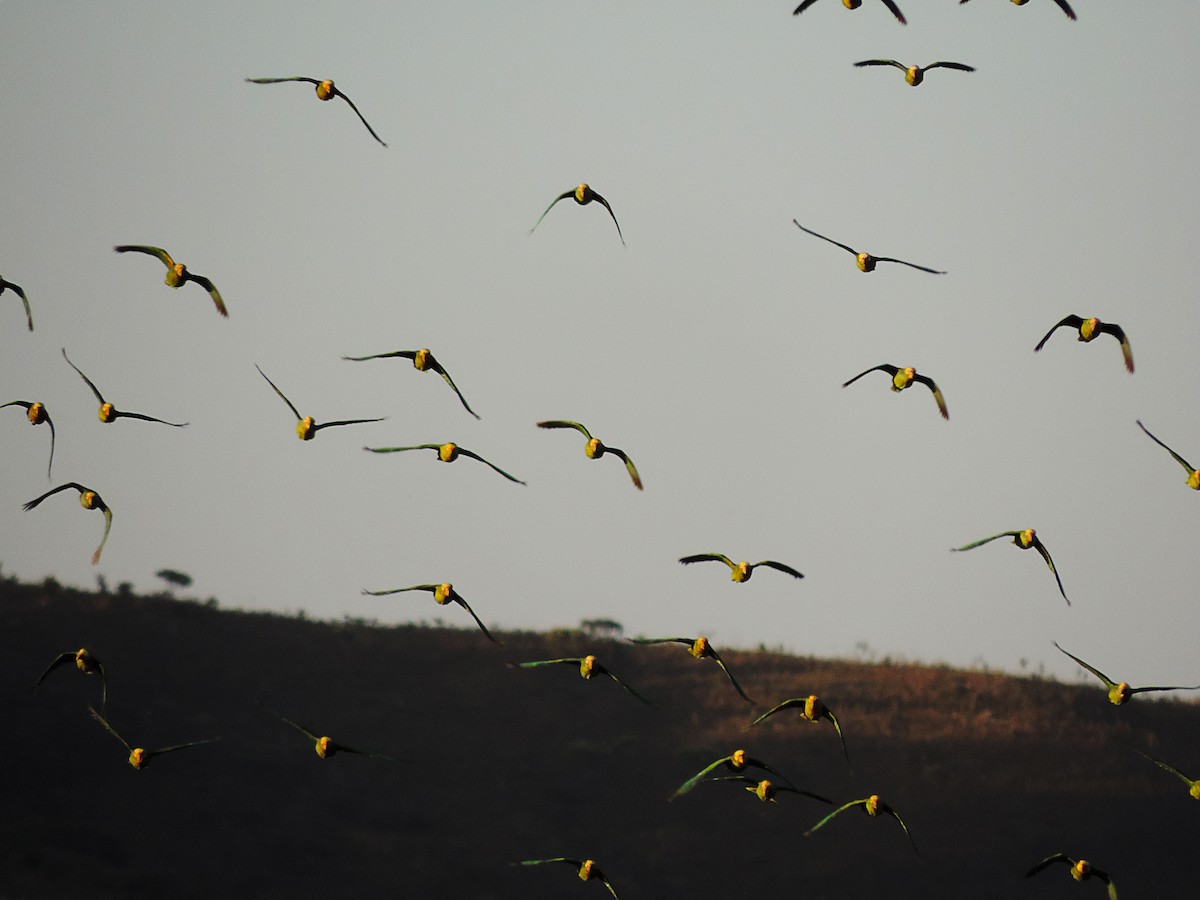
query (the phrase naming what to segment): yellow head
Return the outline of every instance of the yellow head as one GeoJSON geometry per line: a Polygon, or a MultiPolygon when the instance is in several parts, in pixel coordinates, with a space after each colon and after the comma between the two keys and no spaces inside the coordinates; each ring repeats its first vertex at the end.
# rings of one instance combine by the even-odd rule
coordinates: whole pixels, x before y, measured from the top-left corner
{"type": "Polygon", "coordinates": [[[176,263],[168,268],[164,281],[165,284],[173,288],[177,288],[183,285],[186,281],[187,270],[184,264],[176,263]]]}
{"type": "Polygon", "coordinates": [[[1027,529],[1020,532],[1017,536],[1017,542],[1022,549],[1027,549],[1033,545],[1035,539],[1036,533],[1035,529],[1027,529]]]}
{"type": "Polygon", "coordinates": [[[880,799],[878,795],[872,795],[865,801],[865,808],[868,814],[872,816],[877,816],[879,811],[880,799]]]}
{"type": "Polygon", "coordinates": [[[1189,791],[1190,796],[1194,799],[1200,800],[1200,778],[1191,783],[1189,791]]]}
{"type": "Polygon", "coordinates": [[[594,668],[596,663],[596,657],[593,655],[587,655],[582,660],[580,666],[580,673],[583,678],[588,679],[592,677],[594,668]]]}
{"type": "Polygon", "coordinates": [[[316,741],[314,749],[318,756],[323,759],[333,755],[335,751],[331,746],[331,738],[327,736],[322,736],[316,741]]]}
{"type": "Polygon", "coordinates": [[[597,438],[590,439],[585,447],[585,455],[590,459],[597,459],[604,455],[606,448],[597,438]]]}
{"type": "Polygon", "coordinates": [[[739,583],[744,582],[749,580],[752,574],[752,568],[748,561],[740,561],[732,571],[731,576],[733,581],[739,583]]]}
{"type": "Polygon", "coordinates": [[[1125,682],[1121,682],[1111,688],[1108,695],[1110,702],[1114,705],[1121,705],[1129,701],[1133,694],[1129,684],[1125,682]]]}
{"type": "Polygon", "coordinates": [[[91,658],[89,653],[86,648],[80,648],[75,655],[75,663],[78,669],[86,672],[91,664],[91,658]]]}
{"type": "Polygon", "coordinates": [[[453,593],[453,588],[451,583],[441,583],[435,589],[434,595],[435,601],[442,606],[451,600],[453,593]]]}
{"type": "Polygon", "coordinates": [[[440,446],[438,450],[439,459],[444,462],[453,462],[459,454],[459,448],[455,443],[451,442],[440,446]]]}
{"type": "Polygon", "coordinates": [[[420,371],[424,371],[429,367],[429,363],[431,356],[430,352],[428,348],[421,348],[414,353],[413,363],[415,368],[420,371]]]}
{"type": "Polygon", "coordinates": [[[842,0],[844,6],[848,9],[853,10],[857,9],[861,6],[862,0],[842,0]]]}
{"type": "Polygon", "coordinates": [[[734,770],[740,770],[746,767],[746,751],[743,749],[737,749],[730,757],[729,761],[734,770]]]}
{"type": "Polygon", "coordinates": [[[893,378],[893,391],[899,391],[905,389],[911,385],[916,373],[914,367],[899,368],[893,378]]]}
{"type": "Polygon", "coordinates": [[[86,490],[80,494],[80,501],[82,506],[86,509],[91,509],[96,508],[99,498],[95,491],[86,490]]]}
{"type": "Polygon", "coordinates": [[[1200,490],[1200,470],[1193,470],[1189,475],[1187,481],[1188,486],[1194,490],[1200,490]]]}
{"type": "Polygon", "coordinates": [[[99,407],[98,416],[101,421],[107,423],[113,421],[116,417],[116,412],[115,408],[111,403],[105,402],[99,407]]]}
{"type": "Polygon", "coordinates": [[[587,203],[590,199],[591,190],[586,183],[581,183],[576,187],[574,194],[575,201],[581,205],[587,203]]]}
{"type": "Polygon", "coordinates": [[[1092,869],[1090,862],[1084,859],[1080,859],[1072,865],[1071,870],[1072,877],[1079,882],[1085,880],[1091,875],[1092,869]]]}
{"type": "Polygon", "coordinates": [[[593,870],[595,866],[595,861],[591,859],[587,859],[583,861],[578,873],[579,878],[586,881],[593,877],[593,870]]]}
{"type": "Polygon", "coordinates": [[[1098,328],[1100,324],[1100,320],[1094,317],[1086,320],[1080,325],[1080,335],[1079,340],[1086,342],[1091,340],[1099,334],[1098,328]]]}
{"type": "Polygon", "coordinates": [[[128,759],[130,765],[134,768],[139,770],[148,764],[149,760],[148,755],[144,749],[139,747],[132,750],[128,759]]]}
{"type": "Polygon", "coordinates": [[[918,66],[914,65],[907,68],[905,76],[906,82],[912,86],[916,86],[920,84],[923,79],[923,70],[918,66]]]}
{"type": "Polygon", "coordinates": [[[754,792],[759,799],[765,802],[774,802],[775,789],[773,783],[768,779],[763,779],[754,787],[748,789],[754,792]]]}
{"type": "Polygon", "coordinates": [[[706,637],[701,636],[694,641],[689,651],[697,659],[703,658],[711,652],[709,642],[706,637]]]}
{"type": "Polygon", "coordinates": [[[30,404],[27,413],[28,420],[31,424],[36,425],[46,420],[47,418],[44,405],[40,402],[34,402],[30,404]]]}
{"type": "Polygon", "coordinates": [[[318,98],[323,101],[327,101],[333,97],[335,92],[333,80],[325,80],[316,86],[316,94],[318,98]]]}
{"type": "Polygon", "coordinates": [[[874,270],[876,263],[874,258],[866,252],[856,254],[856,264],[860,271],[865,272],[870,272],[874,270]]]}
{"type": "Polygon", "coordinates": [[[823,714],[825,710],[823,704],[816,695],[810,695],[805,701],[803,713],[803,717],[813,722],[817,721],[823,714]]]}
{"type": "Polygon", "coordinates": [[[305,417],[296,424],[296,433],[299,439],[307,441],[312,439],[315,435],[315,420],[311,417],[305,417]]]}

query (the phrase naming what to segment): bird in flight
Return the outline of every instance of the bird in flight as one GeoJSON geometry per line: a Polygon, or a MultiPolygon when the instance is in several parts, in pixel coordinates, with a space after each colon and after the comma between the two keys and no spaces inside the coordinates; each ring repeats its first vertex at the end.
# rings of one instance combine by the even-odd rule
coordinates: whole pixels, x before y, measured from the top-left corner
{"type": "Polygon", "coordinates": [[[804,720],[814,725],[823,719],[830,721],[839,738],[847,764],[850,765],[844,737],[836,716],[816,694],[806,697],[799,697],[786,699],[755,719],[749,727],[756,725],[778,712],[788,709],[796,709],[804,720]]]}
{"type": "Polygon", "coordinates": [[[606,445],[592,436],[586,427],[579,423],[565,420],[547,420],[536,423],[539,428],[551,429],[572,428],[583,434],[587,440],[585,447],[585,455],[590,459],[598,459],[609,453],[623,461],[635,487],[643,491],[642,481],[634,464],[622,450],[606,445]]]}
{"type": "Polygon", "coordinates": [[[794,224],[803,231],[844,249],[856,258],[857,267],[863,272],[873,272],[878,262],[894,262],[933,274],[946,274],[946,272],[922,266],[894,258],[877,257],[865,252],[860,252],[847,245],[810,230],[799,224],[797,220],[793,219],[794,224]]]}
{"type": "Polygon", "coordinates": [[[178,288],[190,281],[196,283],[208,291],[220,315],[228,318],[228,313],[220,294],[209,278],[191,273],[182,263],[176,263],[166,251],[157,247],[142,245],[120,245],[113,248],[117,253],[137,252],[155,256],[166,266],[167,272],[164,282],[169,287],[178,288]]]}
{"type": "Polygon", "coordinates": [[[62,665],[73,662],[79,671],[87,675],[99,674],[102,685],[102,710],[106,710],[106,702],[107,688],[105,670],[100,660],[84,647],[74,652],[69,651],[59,654],[51,663],[38,679],[33,688],[34,691],[43,683],[50,674],[62,665]]]}
{"type": "Polygon", "coordinates": [[[719,666],[735,689],[743,699],[751,703],[755,703],[745,692],[729,670],[707,637],[702,636],[695,638],[674,637],[668,638],[634,638],[628,639],[634,643],[648,645],[668,643],[678,643],[688,646],[688,652],[696,659],[710,658],[719,666]]]}
{"type": "Polygon", "coordinates": [[[1079,334],[1077,341],[1082,342],[1090,342],[1101,334],[1110,334],[1119,341],[1127,371],[1132,374],[1134,370],[1134,363],[1129,342],[1122,328],[1112,323],[1103,323],[1097,318],[1084,319],[1075,315],[1068,315],[1050,329],[1047,333],[1035,347],[1035,352],[1040,351],[1050,337],[1059,328],[1065,326],[1078,329],[1079,334]]]}
{"type": "Polygon", "coordinates": [[[1066,601],[1070,605],[1069,599],[1066,595],[1062,583],[1052,559],[1048,551],[1037,536],[1035,529],[1023,529],[1002,532],[957,548],[951,548],[952,551],[966,551],[1003,537],[1012,537],[1014,545],[1021,549],[1036,549],[1043,558],[1056,579],[1060,592],[1066,601]]]}
{"type": "Polygon", "coordinates": [[[1070,653],[1054,642],[1054,646],[1081,666],[1101,680],[1106,686],[1109,701],[1114,705],[1122,705],[1132,699],[1132,695],[1143,692],[1154,692],[1184,690],[1200,690],[1200,685],[1192,686],[1146,687],[1132,687],[1126,682],[1116,683],[1101,672],[1078,657],[1070,653]]]}
{"type": "Polygon", "coordinates": [[[637,699],[649,706],[654,706],[651,702],[645,698],[598,661],[594,655],[588,655],[584,657],[561,658],[523,662],[515,665],[521,668],[531,668],[557,664],[564,664],[578,667],[580,675],[586,680],[590,680],[594,675],[603,675],[609,677],[637,699]]]}
{"type": "Polygon", "coordinates": [[[523,860],[516,864],[526,866],[539,865],[549,863],[566,863],[577,869],[578,877],[585,882],[594,879],[600,881],[607,888],[614,898],[619,898],[615,889],[592,859],[581,859],[562,857],[555,858],[523,860]]]}
{"type": "Polygon", "coordinates": [[[1190,796],[1194,799],[1200,800],[1200,779],[1191,779],[1184,775],[1179,771],[1166,763],[1138,750],[1138,753],[1161,768],[1175,776],[1188,785],[1190,796]]]}
{"type": "Polygon", "coordinates": [[[173,423],[154,417],[138,413],[134,413],[117,410],[112,404],[106,401],[96,386],[69,358],[63,347],[62,354],[69,365],[76,371],[91,390],[100,404],[98,415],[101,422],[109,423],[120,417],[124,417],[159,423],[176,427],[184,427],[189,423],[173,423]]]}
{"type": "MultiPolygon", "coordinates": [[[[1069,19],[1074,21],[1078,18],[1066,0],[1053,0],[1069,19]]],[[[1014,5],[1024,5],[1030,0],[1010,0],[1014,5]]],[[[970,0],[960,0],[960,5],[967,3],[970,0]]]]}
{"type": "Polygon", "coordinates": [[[5,290],[12,290],[21,300],[23,304],[27,319],[27,326],[29,331],[33,331],[33,325],[30,305],[24,290],[18,285],[6,280],[0,275],[0,294],[3,294],[5,290]]]}
{"type": "Polygon", "coordinates": [[[914,383],[921,383],[928,387],[932,392],[940,413],[945,420],[949,418],[947,407],[943,396],[936,384],[931,378],[917,373],[915,369],[911,367],[901,368],[886,364],[881,364],[865,371],[842,384],[843,389],[872,371],[884,371],[892,377],[892,389],[895,393],[909,388],[914,383]]]}
{"type": "Polygon", "coordinates": [[[711,763],[686,781],[673,793],[669,799],[674,799],[688,793],[711,773],[721,767],[736,773],[742,773],[749,768],[757,768],[777,777],[788,781],[780,773],[762,761],[747,755],[745,749],[737,749],[731,754],[718,759],[711,763]]]}
{"type": "Polygon", "coordinates": [[[404,350],[359,357],[342,356],[342,360],[357,361],[363,361],[386,358],[406,358],[412,360],[415,368],[419,371],[431,370],[441,375],[446,382],[455,392],[464,408],[477,419],[481,419],[470,407],[450,376],[427,348],[423,348],[416,350],[404,350]]]}
{"type": "Polygon", "coordinates": [[[1154,441],[1169,452],[1174,459],[1188,472],[1187,485],[1194,490],[1200,490],[1200,472],[1194,468],[1178,454],[1146,429],[1139,419],[1137,423],[1146,434],[1154,441]]]}
{"type": "Polygon", "coordinates": [[[905,81],[912,86],[918,86],[923,82],[926,72],[935,68],[945,68],[968,72],[975,72],[974,67],[955,62],[942,61],[934,62],[923,67],[915,65],[907,66],[894,59],[869,59],[854,63],[855,67],[888,66],[895,67],[905,72],[905,81]]]}
{"type": "Polygon", "coordinates": [[[353,110],[370,133],[385,149],[388,145],[381,139],[364,117],[350,98],[337,88],[332,80],[319,80],[314,78],[299,76],[292,77],[272,78],[246,78],[246,82],[258,84],[270,84],[286,82],[304,82],[314,85],[317,98],[322,101],[327,101],[336,97],[343,99],[353,110]]]}
{"type": "Polygon", "coordinates": [[[382,448],[364,447],[364,450],[375,453],[389,453],[429,449],[436,450],[439,460],[447,463],[455,461],[460,455],[477,460],[489,466],[495,471],[511,481],[524,485],[524,482],[496,466],[477,454],[452,442],[440,444],[432,443],[411,446],[382,448]]]}
{"type": "Polygon", "coordinates": [[[150,750],[133,746],[114,729],[105,718],[93,708],[89,706],[89,712],[104,728],[127,748],[130,754],[128,760],[131,767],[140,770],[148,766],[153,758],[171,752],[214,742],[220,738],[208,739],[188,742],[150,750]]]}
{"type": "Polygon", "coordinates": [[[610,205],[607,200],[596,192],[587,183],[581,183],[575,188],[564,192],[554,199],[528,233],[532,234],[553,206],[563,199],[572,198],[580,205],[586,205],[594,200],[605,207],[617,228],[622,244],[625,245],[620,227],[610,205]]]}
{"type": "Polygon", "coordinates": [[[297,420],[296,431],[298,438],[305,441],[312,440],[316,433],[323,428],[383,421],[382,418],[346,420],[318,423],[311,417],[302,417],[294,405],[257,365],[256,366],[259,372],[276,393],[285,403],[295,416],[297,420]]]}
{"type": "Polygon", "coordinates": [[[452,583],[442,583],[438,584],[424,584],[395,589],[377,591],[363,590],[363,595],[382,596],[411,591],[425,591],[433,593],[435,601],[441,606],[451,602],[458,604],[469,613],[485,636],[494,643],[501,644],[489,631],[467,602],[454,589],[452,583]]]}
{"type": "Polygon", "coordinates": [[[396,761],[388,756],[356,749],[337,742],[328,736],[319,735],[302,725],[282,715],[269,707],[265,707],[270,713],[303,734],[313,743],[316,754],[322,759],[327,759],[340,752],[367,756],[392,761],[396,761]]]}
{"type": "Polygon", "coordinates": [[[18,400],[0,404],[0,409],[10,406],[19,406],[26,410],[28,420],[31,425],[46,423],[49,427],[51,441],[48,468],[48,480],[51,476],[55,444],[55,432],[54,425],[43,403],[18,400]]]}
{"type": "Polygon", "coordinates": [[[746,784],[745,790],[755,794],[761,801],[775,803],[775,796],[779,791],[792,792],[818,800],[831,805],[833,801],[829,799],[806,790],[797,788],[789,784],[780,784],[769,779],[757,779],[744,775],[733,775],[729,776],[719,776],[708,780],[711,781],[736,781],[746,784]]]}
{"type": "Polygon", "coordinates": [[[1106,885],[1109,900],[1118,900],[1117,889],[1110,876],[1105,872],[1095,868],[1087,859],[1076,860],[1069,857],[1064,853],[1058,852],[1047,857],[1036,864],[1026,873],[1025,877],[1031,877],[1056,862],[1061,862],[1069,865],[1072,878],[1078,882],[1083,882],[1092,877],[1096,877],[1106,885]]]}
{"type": "Polygon", "coordinates": [[[80,504],[86,509],[97,509],[103,512],[105,520],[105,527],[102,539],[94,553],[91,561],[94,566],[99,562],[102,550],[109,535],[112,522],[112,512],[99,495],[93,490],[75,482],[70,482],[59,486],[24,504],[23,509],[27,511],[34,509],[44,500],[52,495],[69,488],[77,490],[80,496],[80,504]]]}
{"type": "MultiPolygon", "coordinates": [[[[883,3],[894,16],[901,25],[907,25],[906,19],[893,0],[882,0],[883,3]]],[[[793,10],[793,16],[798,15],[816,2],[816,0],[804,0],[793,10]]],[[[854,10],[859,8],[862,4],[862,0],[842,0],[843,4],[847,9],[854,10]]]]}
{"type": "Polygon", "coordinates": [[[805,576],[795,569],[785,564],[772,560],[762,560],[752,564],[747,561],[742,561],[735,563],[722,553],[701,553],[680,558],[679,562],[685,565],[703,561],[721,561],[731,569],[731,580],[736,583],[741,583],[750,580],[754,569],[760,566],[775,569],[790,575],[800,580],[805,576]]]}
{"type": "Polygon", "coordinates": [[[875,817],[884,814],[892,816],[900,825],[909,839],[915,851],[920,855],[911,834],[903,820],[895,809],[880,799],[879,795],[872,795],[870,797],[857,800],[849,801],[827,815],[810,829],[804,832],[804,836],[808,837],[842,812],[853,807],[861,806],[868,815],[875,817]]]}

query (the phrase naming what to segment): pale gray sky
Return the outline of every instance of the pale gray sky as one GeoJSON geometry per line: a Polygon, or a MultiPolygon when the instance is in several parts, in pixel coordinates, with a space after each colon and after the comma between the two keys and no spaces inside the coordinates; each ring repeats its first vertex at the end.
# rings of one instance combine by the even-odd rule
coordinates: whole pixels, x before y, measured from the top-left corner
{"type": "Polygon", "coordinates": [[[359,591],[450,579],[490,627],[545,629],[603,615],[645,636],[710,634],[716,644],[848,656],[863,641],[881,655],[1018,669],[1023,658],[1069,679],[1078,671],[1050,641],[1135,684],[1190,683],[1198,677],[1195,527],[1200,508],[1181,467],[1136,428],[1137,418],[1189,460],[1200,461],[1193,319],[1200,263],[1189,245],[1200,225],[1194,51],[1200,40],[1200,9],[1192,2],[1077,2],[1074,24],[1052,3],[904,1],[907,28],[873,2],[852,13],[830,0],[793,17],[790,4],[544,2],[510,4],[355,3],[311,13],[289,3],[4,3],[1,275],[27,289],[37,330],[28,334],[17,298],[0,296],[0,400],[43,400],[59,429],[53,482],[45,478],[49,434],[0,409],[0,563],[23,578],[156,589],[162,566],[190,572],[196,593],[231,607],[471,624],[424,594],[365,599],[359,591]],[[199,286],[170,291],[154,258],[112,253],[119,243],[159,245],[219,287],[231,314],[223,321],[199,286]],[[1046,329],[1071,312],[1122,324],[1138,367],[1129,377],[1111,337],[1080,345],[1065,328],[1033,354],[1046,329]],[[66,480],[93,486],[114,510],[113,532],[98,568],[88,565],[103,523],[66,492],[26,514],[20,504],[66,480]],[[952,417],[945,423],[923,387],[894,396],[879,372],[843,391],[840,383],[878,363],[913,366],[938,380],[952,417]],[[579,434],[535,428],[542,418],[576,419],[635,459],[647,489],[637,493],[617,460],[587,461],[579,434]],[[1004,530],[1034,526],[1054,557],[1073,606],[1066,607],[1041,559],[1000,541],[961,555],[947,549],[1004,530]],[[679,556],[708,551],[787,562],[807,574],[802,582],[765,569],[740,586],[718,564],[679,566],[679,556]],[[352,364],[339,357],[429,346],[483,420],[472,419],[441,380],[401,359],[352,364]],[[430,452],[376,456],[361,448],[454,440],[528,482],[517,486],[468,458],[444,466],[430,452]],[[317,420],[387,416],[383,423],[325,430],[305,444],[254,364],[317,420]],[[247,76],[331,76],[391,147],[380,147],[343,102],[318,103],[309,84],[247,85],[247,76]],[[186,430],[127,420],[101,425],[91,393],[61,357],[61,347],[119,408],[191,423],[186,430]],[[847,253],[798,231],[792,219],[848,245],[949,271],[941,277],[890,264],[863,275],[847,253]],[[870,57],[970,63],[976,73],[935,70],[914,90],[897,70],[852,66],[870,57]],[[550,199],[584,180],[611,202],[629,245],[624,248],[603,208],[563,201],[528,235],[550,199]]]}

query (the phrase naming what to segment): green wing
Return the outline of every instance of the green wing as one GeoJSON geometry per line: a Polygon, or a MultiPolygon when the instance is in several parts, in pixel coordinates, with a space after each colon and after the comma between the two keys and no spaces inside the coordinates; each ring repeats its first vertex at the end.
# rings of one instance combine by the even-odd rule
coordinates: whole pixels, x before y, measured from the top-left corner
{"type": "Polygon", "coordinates": [[[496,466],[477,454],[460,446],[459,445],[458,450],[460,454],[474,459],[487,465],[510,481],[524,485],[526,483],[517,478],[496,466]]]}
{"type": "Polygon", "coordinates": [[[137,252],[155,256],[168,268],[174,267],[175,263],[171,256],[162,248],[146,245],[118,245],[114,247],[115,252],[121,253],[130,252],[137,252]]]}
{"type": "Polygon", "coordinates": [[[436,451],[440,450],[441,444],[431,444],[426,444],[410,446],[383,448],[377,448],[365,447],[362,449],[375,453],[385,453],[400,452],[412,450],[432,449],[436,451]]]}
{"type": "Polygon", "coordinates": [[[246,78],[245,82],[260,84],[266,84],[288,82],[306,82],[314,85],[318,85],[322,82],[313,78],[301,76],[293,76],[291,77],[269,78],[246,78]]]}
{"type": "Polygon", "coordinates": [[[803,833],[805,837],[809,836],[821,828],[831,820],[846,810],[856,806],[867,804],[867,798],[858,800],[850,801],[828,814],[812,827],[803,833]]]}
{"type": "Polygon", "coordinates": [[[643,484],[639,474],[633,462],[622,450],[612,447],[606,447],[606,451],[612,454],[622,460],[635,486],[638,490],[643,490],[643,484]]]}
{"type": "Polygon", "coordinates": [[[798,579],[804,578],[804,575],[797,570],[785,564],[771,560],[763,560],[753,564],[750,568],[755,568],[761,566],[774,569],[790,575],[798,579]]]}
{"type": "Polygon", "coordinates": [[[1166,763],[1134,748],[1136,752],[1166,771],[1174,775],[1190,787],[1196,784],[1197,780],[1191,779],[1184,775],[1179,771],[1166,763]]]}
{"type": "Polygon", "coordinates": [[[555,664],[570,664],[578,666],[582,663],[582,658],[561,658],[523,662],[516,664],[519,668],[529,668],[555,664]]]}
{"type": "Polygon", "coordinates": [[[69,360],[64,348],[62,348],[62,354],[64,358],[68,363],[81,377],[91,390],[98,401],[103,405],[106,401],[95,385],[77,366],[69,360]]]}
{"type": "Polygon", "coordinates": [[[472,617],[479,628],[488,639],[494,643],[501,645],[503,643],[493,636],[465,599],[455,593],[454,602],[463,607],[472,617]]]}
{"type": "Polygon", "coordinates": [[[732,760],[732,756],[725,756],[713,762],[683,783],[668,799],[671,800],[684,795],[689,792],[708,775],[715,770],[725,765],[732,760]]]}
{"type": "Polygon", "coordinates": [[[782,710],[794,707],[798,705],[803,706],[808,698],[789,698],[770,709],[756,718],[751,724],[751,726],[756,725],[770,716],[782,710]]]}
{"type": "Polygon", "coordinates": [[[1014,537],[1018,535],[1018,531],[1013,530],[999,533],[983,539],[975,541],[963,546],[954,548],[949,548],[953,551],[966,551],[1003,537],[1014,537]]]}
{"type": "Polygon", "coordinates": [[[576,189],[572,188],[556,197],[539,218],[529,233],[532,234],[536,229],[545,216],[555,204],[561,200],[573,197],[576,189]]]}
{"type": "Polygon", "coordinates": [[[752,704],[756,703],[745,692],[739,683],[730,671],[715,649],[712,649],[710,644],[710,649],[714,662],[719,666],[735,689],[743,699],[752,704]]]}
{"type": "Polygon", "coordinates": [[[1059,575],[1048,551],[1039,539],[1035,535],[1033,545],[1041,555],[1054,575],[1061,593],[1069,606],[1070,602],[1066,595],[1059,575]]]}
{"type": "Polygon", "coordinates": [[[684,557],[679,559],[679,562],[685,565],[702,561],[720,561],[727,565],[732,570],[736,571],[737,567],[728,557],[723,554],[717,553],[703,553],[684,557]]]}
{"type": "Polygon", "coordinates": [[[286,396],[282,392],[256,364],[256,368],[262,376],[293,413],[298,421],[302,420],[303,418],[296,408],[286,396]]]}
{"type": "Polygon", "coordinates": [[[906,72],[908,67],[893,59],[870,59],[854,63],[854,67],[879,66],[892,66],[900,69],[906,72]]]}
{"type": "Polygon", "coordinates": [[[377,591],[363,590],[361,594],[375,596],[381,596],[410,591],[419,590],[432,592],[436,591],[438,586],[433,584],[426,584],[422,585],[418,585],[402,588],[377,591]]]}
{"type": "Polygon", "coordinates": [[[1053,642],[1054,646],[1085,669],[1103,681],[1107,687],[1111,689],[1117,684],[1100,671],[1064,649],[1055,642],[1053,642]]]}
{"type": "Polygon", "coordinates": [[[113,736],[118,740],[132,753],[133,748],[108,722],[102,715],[89,705],[88,708],[90,714],[96,720],[113,736]]]}
{"type": "Polygon", "coordinates": [[[1137,421],[1138,426],[1157,444],[1167,450],[1174,459],[1190,474],[1196,470],[1178,454],[1146,429],[1139,419],[1137,421]]]}
{"type": "Polygon", "coordinates": [[[549,429],[572,428],[582,433],[589,441],[593,437],[585,426],[576,422],[564,420],[547,420],[538,422],[537,426],[541,428],[549,429]]]}
{"type": "Polygon", "coordinates": [[[396,351],[366,356],[356,357],[343,356],[341,359],[351,361],[366,361],[375,359],[390,358],[406,358],[410,360],[415,359],[416,351],[396,351]]]}
{"type": "MultiPolygon", "coordinates": [[[[101,542],[95,551],[91,561],[93,565],[98,564],[103,549],[110,533],[112,522],[112,513],[110,508],[106,505],[101,506],[105,519],[105,527],[101,542]]],[[[102,500],[97,494],[97,500],[100,504],[104,504],[102,500]]]]}

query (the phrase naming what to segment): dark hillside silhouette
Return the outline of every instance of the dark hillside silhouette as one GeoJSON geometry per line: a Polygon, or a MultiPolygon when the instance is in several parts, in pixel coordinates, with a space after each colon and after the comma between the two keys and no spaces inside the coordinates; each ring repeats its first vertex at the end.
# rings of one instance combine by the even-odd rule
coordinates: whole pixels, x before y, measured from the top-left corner
{"type": "Polygon", "coordinates": [[[1188,897],[1193,890],[1200,807],[1180,781],[1137,754],[1134,747],[1200,776],[1200,705],[1172,699],[1111,707],[1100,687],[914,665],[864,664],[722,648],[722,656],[759,707],[744,702],[717,668],[686,655],[579,632],[503,633],[500,648],[472,628],[384,627],[237,612],[170,598],[99,594],[0,579],[0,701],[7,732],[0,788],[0,897],[214,897],[603,898],[603,885],[581,882],[567,865],[513,867],[518,859],[594,857],[624,900],[725,900],[729,898],[1047,898],[1104,895],[1101,886],[1073,884],[1064,866],[1026,881],[1024,871],[1052,852],[1087,858],[1111,874],[1123,898],[1188,897]],[[841,803],[877,792],[904,816],[921,858],[893,820],[848,811],[808,838],[801,836],[831,808],[791,792],[765,804],[736,782],[703,783],[674,802],[666,799],[690,775],[741,746],[801,787],[841,803]],[[218,742],[158,757],[142,772],[128,766],[126,749],[87,714],[100,697],[100,681],[65,665],[33,693],[32,685],[55,655],[85,646],[104,662],[108,678],[107,720],[132,744],[152,748],[219,736],[218,742]],[[809,724],[789,709],[748,730],[751,719],[785,698],[812,693],[829,703],[845,732],[853,776],[830,723],[809,724]],[[509,663],[593,653],[658,707],[644,706],[607,677],[584,681],[571,666],[513,669],[509,663]],[[321,760],[309,740],[265,707],[335,740],[397,761],[345,754],[321,760]]]}

